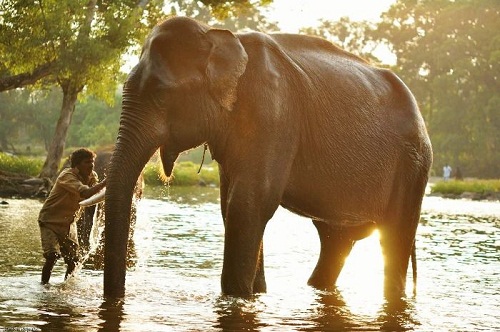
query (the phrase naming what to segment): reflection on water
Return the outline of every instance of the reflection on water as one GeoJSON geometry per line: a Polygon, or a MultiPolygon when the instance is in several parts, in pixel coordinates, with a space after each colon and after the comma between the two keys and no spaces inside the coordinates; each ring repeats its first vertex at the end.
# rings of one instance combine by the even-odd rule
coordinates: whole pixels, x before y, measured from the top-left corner
{"type": "MultiPolygon", "coordinates": [[[[417,236],[418,278],[418,296],[391,303],[384,302],[382,292],[383,268],[377,233],[356,244],[339,279],[337,289],[329,292],[317,291],[307,286],[306,282],[316,263],[319,247],[316,230],[308,220],[294,215],[283,209],[278,210],[268,225],[265,235],[265,262],[268,293],[244,299],[219,295],[224,231],[221,220],[217,188],[196,188],[195,192],[173,187],[161,189],[161,193],[148,192],[149,198],[140,202],[134,236],[136,263],[127,273],[126,296],[125,301],[111,302],[102,299],[102,271],[86,266],[76,275],[64,282],[64,265],[60,261],[54,270],[52,285],[44,286],[39,284],[42,259],[36,218],[42,202],[34,200],[6,200],[9,204],[0,206],[0,326],[6,330],[53,331],[281,331],[400,330],[436,331],[441,330],[493,330],[500,325],[499,252],[500,206],[499,202],[476,202],[428,197],[424,200],[422,217],[417,236]]],[[[407,282],[411,289],[411,276],[407,282]]]]}

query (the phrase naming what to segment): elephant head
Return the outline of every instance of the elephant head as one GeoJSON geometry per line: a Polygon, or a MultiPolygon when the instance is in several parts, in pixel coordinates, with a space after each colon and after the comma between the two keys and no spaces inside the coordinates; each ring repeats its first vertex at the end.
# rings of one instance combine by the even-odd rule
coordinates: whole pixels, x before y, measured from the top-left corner
{"type": "Polygon", "coordinates": [[[236,99],[236,89],[239,77],[244,73],[247,60],[247,55],[239,40],[230,31],[214,29],[186,18],[176,17],[156,26],[145,43],[138,65],[133,69],[124,85],[122,111],[119,130],[115,148],[108,171],[106,198],[106,239],[104,288],[107,295],[114,296],[123,295],[125,278],[125,257],[129,224],[131,199],[136,180],[146,163],[158,148],[164,171],[167,176],[171,175],[176,158],[180,152],[193,148],[209,140],[210,127],[222,125],[217,119],[223,117],[232,109],[236,99]]]}

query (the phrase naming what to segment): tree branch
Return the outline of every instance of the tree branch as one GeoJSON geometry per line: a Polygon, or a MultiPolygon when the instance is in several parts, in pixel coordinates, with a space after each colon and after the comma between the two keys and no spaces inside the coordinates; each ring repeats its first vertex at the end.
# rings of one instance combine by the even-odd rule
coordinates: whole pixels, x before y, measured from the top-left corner
{"type": "Polygon", "coordinates": [[[39,80],[53,73],[55,67],[53,61],[42,65],[36,68],[33,72],[29,73],[24,73],[16,75],[4,77],[0,77],[0,92],[18,88],[33,84],[39,80]]]}

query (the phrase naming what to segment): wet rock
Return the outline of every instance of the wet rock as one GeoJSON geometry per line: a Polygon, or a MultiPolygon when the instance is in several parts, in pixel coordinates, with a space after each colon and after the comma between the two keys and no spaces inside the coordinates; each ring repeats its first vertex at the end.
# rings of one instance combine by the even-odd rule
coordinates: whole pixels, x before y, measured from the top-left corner
{"type": "Polygon", "coordinates": [[[33,177],[23,174],[13,173],[4,171],[0,171],[0,197],[4,197],[33,198],[37,197],[42,198],[47,196],[53,184],[49,178],[39,178],[33,177]]]}

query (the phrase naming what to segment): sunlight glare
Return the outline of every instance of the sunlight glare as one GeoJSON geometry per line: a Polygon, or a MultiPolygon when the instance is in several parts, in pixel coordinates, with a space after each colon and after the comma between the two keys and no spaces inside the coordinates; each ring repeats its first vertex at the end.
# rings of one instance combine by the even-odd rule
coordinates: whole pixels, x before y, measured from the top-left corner
{"type": "Polygon", "coordinates": [[[379,242],[380,238],[379,233],[376,229],[369,237],[362,240],[357,241],[347,259],[337,282],[337,285],[342,292],[343,296],[353,312],[364,314],[375,314],[383,302],[383,258],[379,242]]]}

